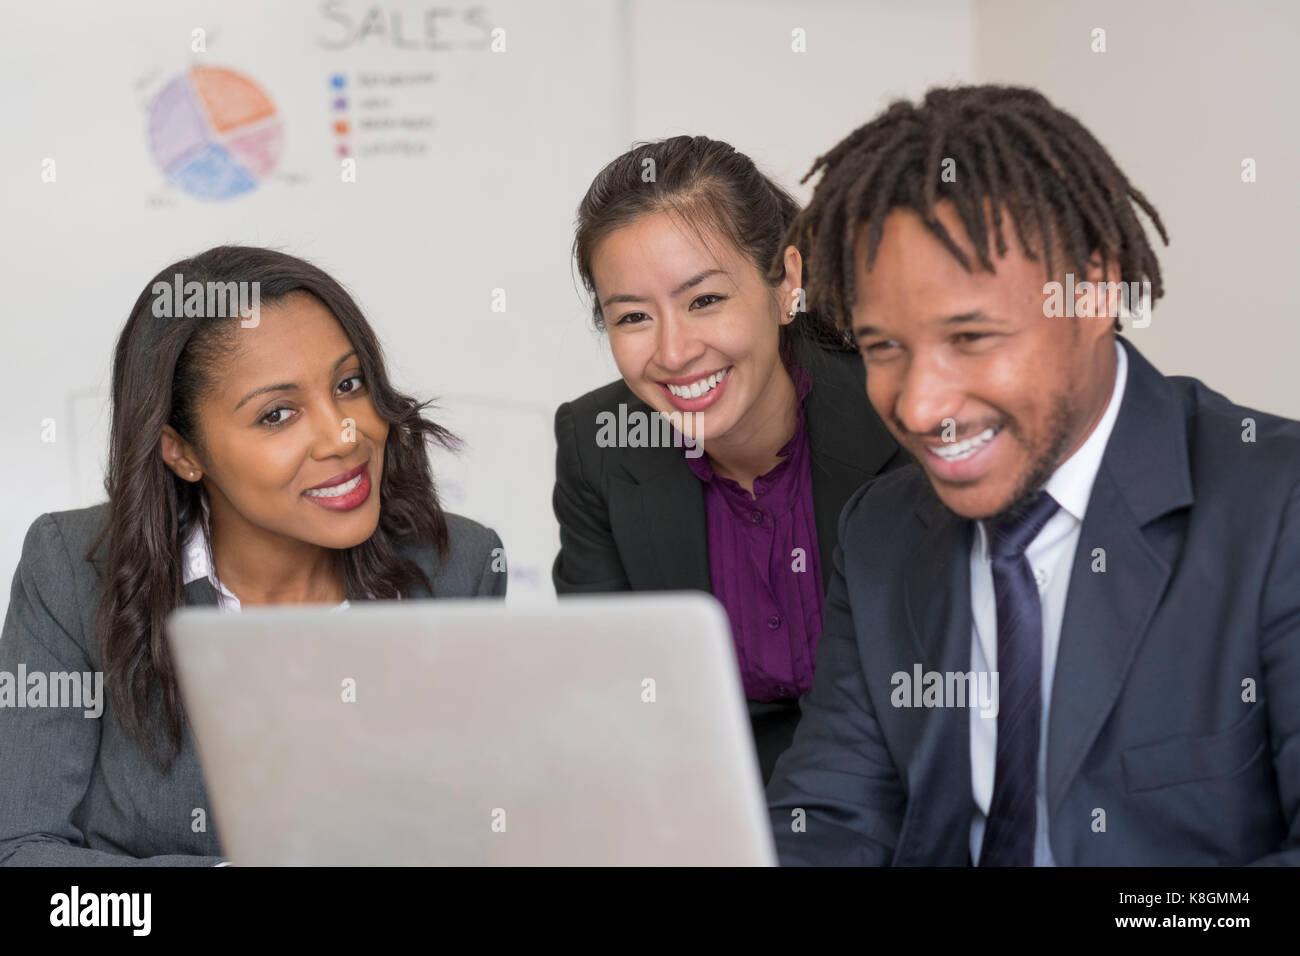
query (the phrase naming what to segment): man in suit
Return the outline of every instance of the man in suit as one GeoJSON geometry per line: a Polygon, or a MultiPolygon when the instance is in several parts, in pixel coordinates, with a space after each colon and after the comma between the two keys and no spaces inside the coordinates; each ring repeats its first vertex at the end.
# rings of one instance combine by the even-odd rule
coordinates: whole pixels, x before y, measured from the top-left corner
{"type": "Polygon", "coordinates": [[[843,509],[815,677],[792,746],[778,762],[767,795],[783,864],[1186,865],[1300,862],[1300,424],[1235,405],[1194,379],[1164,377],[1117,331],[1123,306],[1141,328],[1162,291],[1159,269],[1133,205],[1165,232],[1156,212],[1084,127],[1033,91],[997,86],[932,90],[921,105],[898,103],[817,161],[824,174],[797,228],[812,256],[811,300],[852,328],[864,357],[870,403],[917,464],[868,482],[843,509]]]}

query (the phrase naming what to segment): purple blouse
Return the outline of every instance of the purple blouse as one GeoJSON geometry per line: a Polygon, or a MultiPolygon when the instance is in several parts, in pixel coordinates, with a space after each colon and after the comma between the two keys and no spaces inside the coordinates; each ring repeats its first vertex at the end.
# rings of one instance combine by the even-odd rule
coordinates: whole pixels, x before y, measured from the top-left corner
{"type": "Polygon", "coordinates": [[[796,431],[779,453],[783,460],[754,482],[754,498],[736,481],[715,474],[707,455],[686,459],[704,486],[712,593],[724,606],[729,617],[746,699],[766,701],[799,697],[811,687],[816,646],[822,628],[823,588],[813,504],[811,468],[803,401],[813,385],[804,367],[792,362],[787,367],[796,388],[798,406],[796,431]]]}

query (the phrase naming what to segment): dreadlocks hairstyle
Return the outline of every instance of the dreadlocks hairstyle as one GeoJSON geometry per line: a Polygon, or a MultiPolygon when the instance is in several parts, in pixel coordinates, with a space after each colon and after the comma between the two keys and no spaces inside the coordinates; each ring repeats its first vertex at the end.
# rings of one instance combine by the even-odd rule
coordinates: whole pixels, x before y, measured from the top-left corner
{"type": "Polygon", "coordinates": [[[848,308],[855,298],[854,243],[859,225],[866,224],[866,267],[874,263],[887,214],[895,208],[911,208],[969,273],[973,264],[934,214],[937,201],[951,200],[984,268],[995,271],[988,243],[990,211],[997,255],[1005,255],[1004,207],[1026,255],[1036,262],[1042,254],[1049,279],[1054,277],[1054,246],[1082,277],[1094,252],[1100,255],[1103,272],[1114,262],[1124,281],[1150,281],[1153,302],[1164,294],[1159,266],[1133,205],[1144,211],[1167,246],[1169,237],[1155,208],[1128,180],[1096,138],[1076,120],[1030,88],[986,85],[931,89],[919,106],[901,99],[818,158],[800,183],[823,171],[810,202],[792,224],[786,241],[805,251],[813,264],[806,286],[810,304],[843,328],[849,325],[848,308]],[[943,159],[956,159],[956,181],[943,181],[943,159]]]}

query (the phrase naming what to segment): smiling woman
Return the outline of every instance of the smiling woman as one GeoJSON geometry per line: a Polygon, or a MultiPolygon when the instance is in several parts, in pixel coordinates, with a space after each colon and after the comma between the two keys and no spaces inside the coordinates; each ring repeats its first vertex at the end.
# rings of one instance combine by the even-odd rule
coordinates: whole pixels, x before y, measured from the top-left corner
{"type": "Polygon", "coordinates": [[[23,664],[28,671],[103,672],[108,700],[101,720],[86,719],[81,710],[55,707],[14,711],[0,724],[0,863],[88,865],[129,861],[211,864],[219,861],[216,836],[199,822],[207,803],[196,754],[186,724],[163,626],[168,613],[183,605],[207,604],[235,610],[245,605],[504,595],[504,553],[496,533],[441,508],[426,452],[429,441],[454,446],[453,436],[422,414],[427,405],[397,391],[388,378],[377,337],[349,294],[329,275],[300,259],[268,249],[225,245],[168,267],[144,288],[118,340],[113,367],[112,414],[105,504],[40,516],[27,533],[0,646],[0,667],[23,664]],[[200,285],[246,283],[256,292],[257,315],[205,315],[201,297],[182,310],[156,309],[154,286],[175,276],[200,285]]]}
{"type": "Polygon", "coordinates": [[[727,610],[762,774],[766,780],[799,720],[798,697],[810,687],[840,509],[861,483],[907,460],[867,402],[863,364],[844,334],[803,305],[804,265],[799,249],[782,241],[799,208],[793,199],[731,145],[701,136],[683,136],[636,146],[600,171],[579,207],[574,253],[599,328],[604,330],[622,379],[562,405],[556,413],[557,473],[553,500],[562,542],[552,573],[557,592],[686,589],[710,591],[727,610]],[[665,418],[686,433],[680,441],[643,442],[635,429],[611,443],[602,422],[643,420],[665,418]]]}

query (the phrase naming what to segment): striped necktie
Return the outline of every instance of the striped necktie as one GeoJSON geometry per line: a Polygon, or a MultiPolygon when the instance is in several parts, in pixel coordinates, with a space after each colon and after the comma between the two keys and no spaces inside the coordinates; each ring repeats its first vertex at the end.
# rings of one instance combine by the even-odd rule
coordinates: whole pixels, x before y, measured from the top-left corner
{"type": "Polygon", "coordinates": [[[1034,862],[1037,801],[1037,777],[1041,711],[1042,613],[1036,580],[1023,553],[1060,505],[1045,492],[1040,492],[1027,509],[986,524],[992,570],[997,618],[997,663],[999,694],[994,785],[979,861],[979,866],[1032,866],[1034,862]]]}

